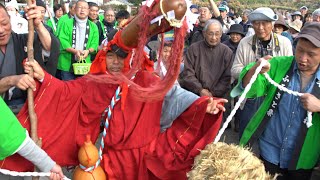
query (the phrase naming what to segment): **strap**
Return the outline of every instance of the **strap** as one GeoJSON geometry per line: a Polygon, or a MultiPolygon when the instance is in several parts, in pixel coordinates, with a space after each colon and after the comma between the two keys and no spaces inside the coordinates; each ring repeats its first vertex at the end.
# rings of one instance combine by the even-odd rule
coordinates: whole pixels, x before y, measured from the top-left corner
{"type": "MultiPolygon", "coordinates": [[[[275,32],[274,34],[273,32],[273,39],[275,43],[275,50],[278,54],[280,51],[280,46],[278,37],[275,32]]],[[[257,40],[257,36],[255,35],[253,36],[252,45],[252,49],[254,53],[256,53],[257,47],[256,48],[257,40]]]]}

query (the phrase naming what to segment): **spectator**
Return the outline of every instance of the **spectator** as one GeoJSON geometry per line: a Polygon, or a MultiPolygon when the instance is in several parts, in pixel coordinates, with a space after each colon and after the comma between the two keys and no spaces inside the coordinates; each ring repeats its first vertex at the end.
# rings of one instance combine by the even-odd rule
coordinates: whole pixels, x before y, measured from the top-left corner
{"type": "Polygon", "coordinates": [[[231,25],[230,29],[227,34],[228,35],[230,36],[230,39],[226,41],[225,41],[222,43],[229,47],[232,51],[233,52],[233,56],[235,56],[237,49],[238,46],[241,40],[245,35],[244,30],[243,32],[243,27],[239,24],[235,24],[231,25]]]}
{"type": "Polygon", "coordinates": [[[56,4],[53,6],[54,14],[54,18],[53,16],[51,21],[51,19],[48,19],[47,24],[47,25],[53,29],[54,33],[56,33],[58,22],[58,21],[63,14],[62,6],[60,4],[56,4]]]}
{"type": "Polygon", "coordinates": [[[199,14],[199,7],[198,6],[193,4],[193,5],[190,6],[190,8],[191,12],[195,14],[199,14]]]}
{"type": "MultiPolygon", "coordinates": [[[[98,14],[99,10],[99,6],[96,3],[92,2],[88,2],[89,6],[89,14],[88,16],[89,20],[96,24],[98,29],[99,39],[99,45],[100,45],[102,41],[105,37],[104,38],[104,34],[101,21],[99,19],[98,14]]],[[[95,55],[91,56],[91,60],[95,60],[94,59],[95,55]]]]}
{"type": "Polygon", "coordinates": [[[298,35],[300,31],[300,30],[302,27],[302,22],[298,20],[296,20],[290,23],[289,24],[289,31],[293,39],[295,39],[298,35]]]}
{"type": "Polygon", "coordinates": [[[281,35],[288,38],[290,41],[292,45],[293,43],[293,39],[291,35],[286,31],[289,30],[289,27],[282,17],[278,15],[279,17],[277,21],[275,22],[273,31],[275,31],[273,32],[279,35],[281,35]]]}
{"type": "Polygon", "coordinates": [[[69,7],[69,12],[66,14],[60,17],[59,21],[58,22],[57,27],[56,36],[58,36],[60,28],[66,19],[67,20],[73,18],[75,14],[75,6],[77,1],[73,0],[71,2],[70,0],[69,7]]]}
{"type": "Polygon", "coordinates": [[[200,13],[199,20],[199,24],[196,26],[195,26],[193,30],[190,34],[189,39],[189,43],[190,45],[201,40],[203,40],[203,35],[202,31],[205,24],[208,20],[212,18],[212,14],[209,9],[208,7],[200,7],[199,10],[199,15],[200,13]]]}
{"type": "Polygon", "coordinates": [[[295,12],[291,14],[292,18],[292,23],[294,21],[298,21],[302,22],[303,20],[303,16],[302,16],[300,11],[295,11],[295,12]]]}
{"type": "MultiPolygon", "coordinates": [[[[0,2],[0,23],[1,21],[0,42],[0,93],[13,112],[17,114],[24,103],[26,99],[26,92],[24,91],[33,79],[32,79],[24,73],[22,64],[23,60],[27,58],[27,53],[25,50],[27,46],[27,42],[28,34],[15,34],[11,29],[10,18],[4,6],[0,2]]],[[[26,14],[29,19],[34,19],[35,37],[33,45],[34,51],[34,58],[38,61],[42,68],[46,69],[51,74],[55,74],[57,63],[57,59],[51,59],[47,62],[43,62],[42,49],[51,52],[58,52],[59,47],[59,43],[56,37],[48,32],[41,22],[40,11],[35,4],[26,8],[26,14]]]]}
{"type": "Polygon", "coordinates": [[[320,8],[318,9],[317,9],[312,13],[313,21],[316,22],[320,22],[320,8]]]}
{"type": "MultiPolygon", "coordinates": [[[[264,102],[252,118],[246,128],[240,141],[240,145],[251,145],[258,140],[260,152],[260,157],[264,164],[267,171],[272,174],[280,174],[278,179],[291,180],[309,180],[313,169],[319,160],[320,154],[320,131],[316,129],[320,129],[319,119],[320,105],[320,84],[319,86],[320,72],[319,66],[320,60],[320,23],[308,23],[301,31],[298,37],[298,42],[295,56],[275,57],[265,63],[260,73],[268,73],[270,77],[282,85],[293,91],[301,92],[302,96],[298,97],[280,90],[269,83],[263,75],[259,75],[246,97],[257,97],[266,95],[264,102]],[[312,121],[313,125],[307,128],[305,120],[308,111],[313,112],[312,121]]],[[[259,59],[257,63],[253,63],[243,69],[240,76],[241,84],[246,87],[254,72],[264,59],[259,59]]],[[[234,90],[235,95],[242,91],[238,86],[234,90]]]]}
{"type": "Polygon", "coordinates": [[[243,26],[244,32],[247,33],[248,31],[249,25],[250,23],[248,19],[248,15],[252,12],[249,10],[244,10],[242,14],[242,20],[239,24],[243,26]]]}
{"type": "Polygon", "coordinates": [[[60,47],[61,54],[59,57],[58,69],[62,80],[71,80],[76,78],[76,77],[73,71],[72,64],[78,61],[83,57],[87,63],[91,63],[91,54],[95,54],[97,50],[99,38],[97,25],[92,22],[88,20],[89,8],[88,3],[84,0],[79,0],[76,4],[76,13],[74,18],[66,20],[61,27],[60,33],[58,35],[61,45],[61,49],[60,47]]]}
{"type": "Polygon", "coordinates": [[[115,13],[113,9],[110,8],[106,10],[104,14],[104,20],[102,21],[103,23],[103,29],[104,37],[106,38],[109,33],[117,27],[117,23],[115,19],[115,13]]]}
{"type": "Polygon", "coordinates": [[[225,5],[221,5],[217,8],[219,8],[221,18],[223,21],[223,33],[227,33],[230,28],[231,24],[232,25],[236,23],[228,16],[229,8],[229,7],[225,5]]]}
{"type": "MultiPolygon", "coordinates": [[[[233,65],[231,71],[231,73],[234,79],[238,79],[240,73],[245,66],[252,62],[254,62],[258,59],[269,55],[274,57],[277,56],[287,56],[292,55],[292,46],[289,40],[283,36],[272,33],[273,24],[279,17],[269,8],[262,7],[255,10],[248,16],[250,22],[252,22],[255,35],[243,38],[240,43],[238,47],[233,65]]],[[[243,108],[243,109],[238,111],[237,116],[239,120],[239,136],[241,137],[243,131],[254,112],[259,108],[262,98],[258,99],[247,99],[243,108]]]]}
{"type": "Polygon", "coordinates": [[[222,34],[222,27],[221,23],[217,20],[208,20],[205,25],[203,31],[204,40],[198,42],[191,45],[188,50],[185,59],[185,64],[184,71],[180,75],[179,84],[184,88],[198,95],[202,96],[219,97],[223,97],[230,88],[231,76],[230,71],[232,64],[232,51],[228,47],[219,42],[222,34]]]}
{"type": "Polygon", "coordinates": [[[306,23],[314,21],[313,20],[312,13],[307,13],[305,16],[303,23],[303,27],[305,24],[306,23]]]}
{"type": "Polygon", "coordinates": [[[119,10],[121,11],[117,12],[116,16],[116,20],[118,24],[119,29],[120,28],[123,28],[130,17],[130,13],[126,10],[119,10]]]}
{"type": "Polygon", "coordinates": [[[6,9],[8,13],[10,16],[10,20],[12,31],[18,34],[21,34],[28,33],[28,22],[26,19],[22,18],[18,11],[19,8],[16,0],[13,0],[8,3],[6,3],[6,9]]]}
{"type": "Polygon", "coordinates": [[[300,9],[300,12],[303,18],[304,21],[306,16],[306,15],[308,12],[308,8],[306,6],[302,6],[300,9]]]}

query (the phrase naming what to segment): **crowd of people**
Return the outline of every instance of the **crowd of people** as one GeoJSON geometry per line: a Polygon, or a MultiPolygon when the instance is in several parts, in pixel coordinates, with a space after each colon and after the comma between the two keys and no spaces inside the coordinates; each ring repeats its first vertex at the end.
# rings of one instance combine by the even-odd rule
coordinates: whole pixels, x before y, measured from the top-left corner
{"type": "Polygon", "coordinates": [[[63,175],[60,167],[55,161],[62,166],[77,165],[76,153],[86,134],[90,134],[95,142],[100,132],[99,126],[105,126],[100,120],[106,118],[104,112],[119,85],[122,89],[120,102],[115,106],[105,142],[107,147],[103,151],[103,167],[108,176],[120,179],[147,179],[154,178],[163,179],[184,177],[190,169],[197,149],[202,149],[214,139],[223,117],[227,117],[234,101],[241,95],[261,61],[267,61],[246,97],[235,117],[234,130],[239,134],[240,146],[251,146],[256,142],[259,148],[259,156],[269,174],[281,174],[276,179],[310,179],[313,169],[319,167],[320,153],[320,67],[320,6],[312,12],[305,6],[291,12],[262,7],[235,12],[226,1],[216,2],[209,0],[209,6],[192,5],[186,10],[198,16],[193,28],[180,43],[185,45],[176,50],[180,34],[172,30],[150,36],[143,49],[138,49],[136,39],[142,35],[134,31],[126,31],[139,15],[133,16],[127,11],[108,8],[101,15],[99,5],[85,0],[70,1],[67,13],[61,4],[54,4],[52,16],[43,0],[36,0],[35,4],[26,7],[23,17],[19,12],[16,0],[0,6],[0,93],[2,97],[0,110],[1,124],[8,127],[0,131],[0,138],[6,138],[6,142],[11,142],[15,138],[19,139],[15,145],[0,144],[0,164],[0,168],[4,167],[11,168],[18,162],[17,170],[28,171],[31,165],[16,157],[4,159],[16,152],[23,155],[28,148],[41,155],[42,161],[33,154],[24,156],[44,171],[52,171],[51,179],[60,179],[63,175]],[[45,143],[43,148],[51,157],[35,147],[26,136],[26,132],[16,120],[12,113],[16,114],[23,127],[28,129],[26,100],[28,87],[35,91],[35,101],[40,104],[36,109],[41,125],[45,143]],[[27,62],[28,19],[33,19],[35,29],[34,52],[36,62],[27,62]],[[291,90],[301,92],[301,97],[279,91],[265,79],[262,73],[268,73],[272,79],[291,90]],[[133,98],[140,95],[136,91],[149,87],[149,91],[154,91],[156,95],[150,97],[154,101],[133,98]],[[73,65],[78,63],[91,64],[90,72],[82,74],[77,73],[73,65]],[[145,60],[139,60],[133,80],[125,79],[122,74],[131,73],[137,66],[133,60],[135,55],[145,60]],[[313,113],[312,126],[308,128],[304,123],[308,111],[313,113]],[[34,70],[34,79],[27,74],[32,66],[34,70]],[[3,114],[10,116],[10,120],[2,123],[3,114]],[[57,153],[57,149],[51,146],[60,147],[63,152],[57,153]],[[20,135],[14,136],[12,131],[20,131],[20,135]],[[55,134],[47,132],[49,126],[55,134]],[[158,86],[150,88],[157,81],[158,86]],[[5,134],[12,134],[7,137],[1,137],[5,134]],[[46,13],[50,14],[50,18],[45,17],[46,13]],[[51,127],[58,123],[60,127],[51,127]],[[57,142],[57,136],[63,140],[57,142]]]}

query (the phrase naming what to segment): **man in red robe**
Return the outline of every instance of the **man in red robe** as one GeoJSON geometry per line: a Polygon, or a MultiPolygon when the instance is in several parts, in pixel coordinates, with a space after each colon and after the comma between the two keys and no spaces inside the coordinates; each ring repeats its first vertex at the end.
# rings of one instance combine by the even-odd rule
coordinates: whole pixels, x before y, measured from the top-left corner
{"type": "MultiPolygon", "coordinates": [[[[34,70],[34,77],[42,83],[37,82],[35,93],[35,110],[38,116],[38,134],[42,139],[42,148],[58,163],[63,166],[78,165],[77,154],[79,148],[83,143],[87,134],[91,135],[94,142],[100,133],[100,124],[101,116],[105,109],[110,103],[119,85],[123,88],[121,95],[121,102],[116,103],[113,109],[104,143],[102,166],[110,179],[169,179],[176,178],[181,179],[185,178],[193,163],[194,157],[199,154],[199,149],[203,149],[207,144],[213,141],[220,127],[223,107],[220,103],[227,102],[222,99],[213,100],[208,97],[202,97],[193,102],[190,107],[175,119],[171,127],[160,133],[160,120],[163,101],[163,97],[157,100],[149,101],[141,101],[136,98],[132,86],[128,87],[121,82],[119,84],[105,83],[105,76],[85,76],[74,81],[64,82],[59,80],[42,70],[37,63],[28,63],[34,70]]],[[[118,48],[108,49],[104,58],[105,68],[109,73],[121,75],[119,71],[126,68],[127,61],[126,57],[120,57],[124,54],[115,54],[126,48],[118,44],[118,48]]],[[[13,156],[0,162],[0,168],[21,171],[32,171],[32,164],[17,156],[13,156]]],[[[132,82],[145,89],[161,79],[143,68],[138,71],[132,82]]],[[[30,125],[28,119],[27,108],[25,105],[18,117],[23,126],[29,129],[30,125]]],[[[25,67],[27,73],[30,67],[25,67]]],[[[103,59],[98,55],[97,59],[103,59]]]]}

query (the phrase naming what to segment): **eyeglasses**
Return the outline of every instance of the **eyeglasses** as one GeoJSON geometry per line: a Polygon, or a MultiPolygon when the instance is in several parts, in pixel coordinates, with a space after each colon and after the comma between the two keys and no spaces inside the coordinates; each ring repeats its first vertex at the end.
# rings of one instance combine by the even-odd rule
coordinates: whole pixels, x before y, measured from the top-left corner
{"type": "Polygon", "coordinates": [[[80,7],[76,7],[76,9],[80,9],[87,10],[90,8],[86,7],[78,6],[80,7]]]}
{"type": "Polygon", "coordinates": [[[214,32],[216,33],[211,32],[207,33],[206,31],[207,36],[212,37],[220,37],[221,35],[221,33],[219,32],[214,32]]]}

